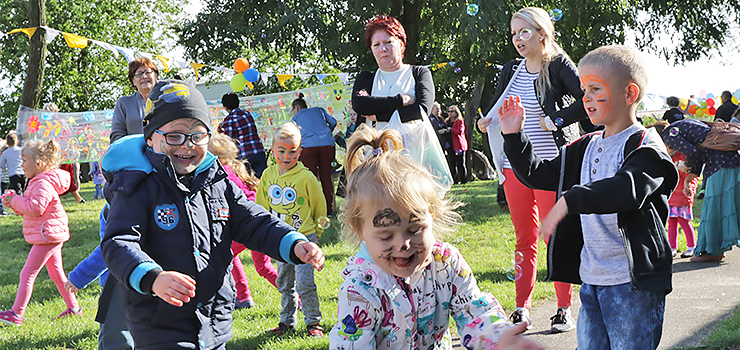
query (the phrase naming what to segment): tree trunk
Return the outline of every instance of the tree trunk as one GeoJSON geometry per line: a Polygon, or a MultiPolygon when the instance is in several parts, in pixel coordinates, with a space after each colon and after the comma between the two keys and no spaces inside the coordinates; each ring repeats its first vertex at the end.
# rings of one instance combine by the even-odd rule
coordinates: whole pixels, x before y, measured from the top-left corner
{"type": "Polygon", "coordinates": [[[465,161],[468,177],[470,179],[472,172],[472,152],[470,152],[472,141],[471,143],[474,130],[474,123],[476,122],[478,113],[478,107],[480,103],[483,91],[486,82],[481,78],[475,82],[475,83],[471,98],[466,104],[464,113],[465,133],[466,139],[470,150],[467,152],[465,161]]]}
{"type": "Polygon", "coordinates": [[[404,63],[415,65],[418,64],[418,59],[417,55],[419,50],[420,27],[420,16],[422,8],[425,4],[425,1],[418,1],[405,0],[392,3],[392,11],[398,11],[400,3],[403,3],[402,8],[400,13],[393,13],[392,15],[396,16],[404,27],[407,36],[404,57],[404,63]]]}
{"type": "MultiPolygon", "coordinates": [[[[46,56],[46,31],[40,28],[38,28],[30,40],[29,57],[26,80],[24,86],[20,105],[32,108],[37,108],[41,97],[41,92],[46,56]]],[[[47,26],[45,11],[45,0],[29,0],[29,23],[31,27],[47,26]]]]}

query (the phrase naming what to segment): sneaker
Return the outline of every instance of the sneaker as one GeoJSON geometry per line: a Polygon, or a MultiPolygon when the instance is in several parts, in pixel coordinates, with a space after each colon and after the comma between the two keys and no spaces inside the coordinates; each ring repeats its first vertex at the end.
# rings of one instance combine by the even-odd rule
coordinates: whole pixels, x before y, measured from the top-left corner
{"type": "Polygon", "coordinates": [[[677,250],[675,249],[671,249],[672,253],[672,257],[675,257],[677,254],[677,250]]]}
{"type": "Polygon", "coordinates": [[[67,309],[57,316],[57,317],[53,319],[56,320],[69,316],[81,316],[82,314],[82,309],[80,308],[75,309],[73,308],[67,308],[67,309]]]}
{"type": "Polygon", "coordinates": [[[697,198],[698,199],[704,199],[705,195],[705,191],[703,190],[701,190],[698,195],[697,198]]]}
{"type": "Polygon", "coordinates": [[[568,332],[576,328],[576,324],[574,319],[572,318],[570,310],[562,308],[559,308],[556,314],[550,318],[551,322],[551,332],[554,333],[568,332]]]}
{"type": "Polygon", "coordinates": [[[323,328],[318,324],[315,325],[307,326],[307,331],[310,337],[315,337],[315,338],[319,337],[323,337],[325,336],[323,330],[323,328]]]}
{"type": "Polygon", "coordinates": [[[9,325],[11,325],[20,326],[25,318],[16,314],[11,310],[6,310],[8,311],[4,311],[0,312],[0,321],[9,325]]]}
{"type": "Polygon", "coordinates": [[[281,322],[280,322],[278,326],[270,331],[273,335],[283,335],[289,332],[290,332],[294,331],[294,327],[286,325],[285,323],[281,322]]]}
{"type": "Polygon", "coordinates": [[[681,258],[689,258],[694,256],[693,249],[687,249],[687,251],[686,251],[681,254],[681,258]]]}
{"type": "Polygon", "coordinates": [[[517,308],[510,316],[510,318],[511,322],[515,325],[525,322],[528,324],[527,329],[528,330],[532,328],[532,323],[531,318],[530,318],[528,309],[522,308],[517,308]]]}
{"type": "Polygon", "coordinates": [[[239,310],[240,309],[246,309],[254,307],[255,305],[254,301],[251,299],[246,299],[242,301],[237,301],[235,305],[235,309],[239,310]]]}

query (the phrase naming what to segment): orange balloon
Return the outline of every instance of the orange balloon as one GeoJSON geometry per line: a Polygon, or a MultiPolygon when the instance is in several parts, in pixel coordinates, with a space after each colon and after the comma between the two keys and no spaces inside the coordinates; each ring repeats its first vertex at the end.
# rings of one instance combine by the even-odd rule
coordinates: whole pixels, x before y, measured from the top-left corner
{"type": "Polygon", "coordinates": [[[697,105],[691,105],[688,110],[690,114],[696,114],[697,109],[697,105]]]}
{"type": "Polygon", "coordinates": [[[250,65],[249,61],[245,58],[240,58],[236,60],[234,64],[234,68],[237,72],[238,73],[242,73],[250,67],[250,65]]]}

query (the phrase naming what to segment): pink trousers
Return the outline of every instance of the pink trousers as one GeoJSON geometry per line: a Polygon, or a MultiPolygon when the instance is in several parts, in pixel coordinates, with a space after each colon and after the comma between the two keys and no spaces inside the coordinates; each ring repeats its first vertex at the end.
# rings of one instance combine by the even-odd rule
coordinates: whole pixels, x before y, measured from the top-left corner
{"type": "MultiPolygon", "coordinates": [[[[232,242],[231,250],[234,256],[233,261],[232,275],[235,281],[235,285],[237,292],[237,298],[239,301],[250,300],[252,299],[251,292],[248,285],[248,279],[244,270],[243,265],[238,255],[247,248],[243,245],[236,242],[232,242]]],[[[277,274],[277,270],[272,263],[269,256],[255,251],[251,251],[251,255],[254,263],[255,268],[259,275],[268,280],[271,284],[277,288],[276,284],[277,274]]]]}
{"type": "MultiPolygon", "coordinates": [[[[532,302],[532,293],[536,279],[537,271],[537,251],[539,224],[540,219],[544,219],[555,203],[556,196],[555,192],[530,189],[521,183],[516,177],[511,169],[504,169],[505,182],[504,187],[512,222],[516,232],[516,251],[521,252],[524,259],[520,265],[522,269],[521,277],[515,280],[516,290],[516,303],[517,307],[531,308],[532,302]]],[[[555,281],[554,285],[557,297],[558,307],[569,307],[572,303],[572,295],[573,289],[571,284],[555,281]]]]}
{"type": "Polygon", "coordinates": [[[677,249],[677,244],[678,228],[679,224],[683,230],[685,235],[688,248],[693,248],[696,246],[695,239],[695,234],[694,229],[689,220],[679,217],[668,217],[668,236],[670,247],[673,249],[677,249]]]}
{"type": "Polygon", "coordinates": [[[30,300],[33,290],[33,286],[36,278],[42,267],[46,265],[49,276],[56,285],[68,308],[79,308],[75,295],[69,292],[63,287],[67,279],[63,269],[61,249],[62,250],[63,243],[56,244],[33,245],[30,251],[25,264],[20,273],[20,280],[16,297],[12,310],[16,314],[22,316],[30,300]]]}

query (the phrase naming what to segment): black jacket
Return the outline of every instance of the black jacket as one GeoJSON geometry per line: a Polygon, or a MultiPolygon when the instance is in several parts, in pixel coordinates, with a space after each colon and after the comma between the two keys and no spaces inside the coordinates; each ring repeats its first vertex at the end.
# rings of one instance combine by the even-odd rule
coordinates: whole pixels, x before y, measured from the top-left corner
{"type": "Polygon", "coordinates": [[[388,122],[395,110],[398,110],[401,122],[406,122],[422,118],[419,107],[421,106],[428,115],[431,111],[432,105],[435,99],[435,91],[431,73],[427,67],[423,66],[411,66],[412,74],[415,80],[415,103],[404,107],[401,95],[387,97],[369,96],[360,96],[358,92],[365,90],[368,94],[372,94],[374,79],[376,72],[364,71],[360,72],[356,78],[353,88],[352,97],[352,107],[358,114],[356,125],[358,126],[366,122],[364,115],[375,115],[378,122],[388,122]]]}
{"type": "Polygon", "coordinates": [[[231,339],[231,324],[235,298],[231,268],[232,254],[230,248],[232,240],[242,243],[250,249],[262,252],[280,261],[300,262],[292,253],[293,245],[305,237],[258,205],[248,201],[242,191],[230,180],[220,163],[209,153],[187,186],[174,177],[174,169],[168,157],[146,148],[142,135],[131,135],[123,138],[111,146],[103,161],[104,173],[109,184],[106,196],[110,204],[107,225],[101,247],[104,259],[111,273],[125,289],[123,293],[123,303],[127,313],[128,323],[138,349],[171,349],[179,342],[198,344],[202,347],[212,348],[231,339]],[[160,271],[176,271],[191,276],[196,282],[196,296],[181,307],[176,307],[151,294],[152,283],[160,271]]]}
{"type": "Polygon", "coordinates": [[[731,101],[723,102],[722,105],[718,107],[715,116],[715,121],[720,120],[727,122],[730,122],[735,111],[739,107],[731,101]]]}
{"type": "MultiPolygon", "coordinates": [[[[553,122],[557,128],[553,133],[553,137],[558,147],[562,146],[580,137],[580,131],[574,126],[569,126],[579,121],[584,131],[589,132],[597,129],[589,120],[583,106],[583,93],[576,66],[566,55],[560,55],[555,57],[549,66],[549,72],[551,84],[551,89],[545,91],[544,104],[540,102],[541,107],[545,113],[553,122]]],[[[508,85],[522,59],[516,59],[506,63],[501,70],[498,83],[491,103],[485,112],[485,116],[499,99],[508,85]]],[[[535,91],[538,97],[542,92],[537,91],[536,80],[535,82],[535,91]]]]}
{"type": "MultiPolygon", "coordinates": [[[[583,247],[583,234],[579,214],[602,214],[617,213],[620,232],[628,259],[632,284],[636,289],[669,293],[672,288],[672,259],[670,247],[666,237],[665,225],[668,217],[668,200],[678,181],[678,173],[669,155],[643,140],[645,136],[658,138],[658,135],[645,132],[634,133],[625,144],[625,158],[621,167],[613,177],[586,184],[580,184],[581,169],[587,144],[595,137],[600,137],[600,132],[587,135],[565,147],[559,156],[550,161],[542,161],[532,150],[532,145],[527,135],[520,133],[504,135],[505,142],[504,149],[517,178],[528,187],[542,190],[557,191],[560,180],[569,213],[559,224],[548,245],[548,279],[556,281],[578,284],[582,283],[579,273],[581,251],[583,247]],[[561,167],[563,151],[565,155],[565,168],[561,167]]],[[[649,142],[663,142],[658,139],[649,142]]]]}

